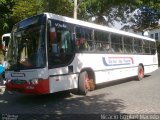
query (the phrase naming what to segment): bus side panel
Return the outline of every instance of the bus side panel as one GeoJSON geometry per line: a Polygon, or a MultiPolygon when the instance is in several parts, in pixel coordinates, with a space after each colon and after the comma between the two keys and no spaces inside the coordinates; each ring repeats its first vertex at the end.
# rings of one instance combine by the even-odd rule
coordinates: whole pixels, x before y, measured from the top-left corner
{"type": "Polygon", "coordinates": [[[144,66],[145,72],[145,74],[147,74],[152,72],[156,70],[157,70],[158,66],[159,65],[154,65],[150,66],[144,66]]]}
{"type": "Polygon", "coordinates": [[[62,74],[59,72],[64,70],[62,69],[65,69],[65,67],[63,68],[58,68],[49,70],[50,77],[49,78],[50,93],[54,93],[55,92],[67,90],[77,88],[78,74],[62,74]],[[57,74],[58,75],[52,75],[52,73],[57,73],[55,72],[59,71],[57,74]]]}
{"type": "Polygon", "coordinates": [[[137,74],[137,67],[133,68],[127,68],[115,69],[107,70],[103,73],[106,73],[104,75],[100,74],[98,73],[100,72],[96,72],[96,81],[97,79],[96,83],[100,83],[110,81],[116,80],[129,77],[136,76],[137,74]],[[103,78],[103,82],[102,80],[103,78]],[[106,79],[107,78],[109,79],[106,79]]]}
{"type": "Polygon", "coordinates": [[[145,74],[150,73],[158,69],[158,61],[157,54],[144,58],[144,62],[146,61],[148,62],[144,65],[145,73],[145,74]],[[147,60],[151,59],[150,60],[150,61],[147,60]]]}
{"type": "Polygon", "coordinates": [[[76,56],[73,64],[75,64],[74,69],[77,71],[75,72],[79,72],[83,69],[90,68],[94,71],[96,79],[96,83],[101,83],[118,79],[120,79],[137,75],[137,73],[138,65],[135,66],[133,59],[135,59],[130,55],[126,55],[108,54],[89,54],[83,53],[85,54],[76,54],[76,56]]]}
{"type": "Polygon", "coordinates": [[[110,81],[126,78],[128,77],[137,76],[138,72],[138,67],[141,62],[144,65],[145,73],[149,73],[157,69],[157,62],[153,60],[155,56],[145,55],[129,55],[123,54],[125,55],[119,54],[98,54],[82,53],[78,53],[80,54],[76,54],[74,59],[70,65],[71,66],[73,66],[73,74],[69,74],[68,67],[69,66],[52,69],[49,70],[49,75],[50,93],[66,90],[70,89],[77,88],[78,82],[78,76],[81,71],[88,68],[92,69],[95,75],[96,83],[96,84],[105,82],[110,81]]]}
{"type": "Polygon", "coordinates": [[[76,72],[80,72],[81,70],[86,68],[90,68],[94,71],[96,79],[96,83],[101,83],[114,80],[130,77],[139,75],[138,74],[138,67],[141,63],[143,65],[145,70],[145,74],[148,73],[152,72],[158,68],[157,65],[157,59],[156,55],[138,55],[114,54],[94,54],[85,53],[81,54],[76,54],[74,62],[75,68],[76,72]]]}
{"type": "Polygon", "coordinates": [[[157,68],[158,70],[158,65],[157,54],[153,55],[134,55],[134,57],[135,65],[138,66],[141,64],[142,64],[144,68],[144,72],[145,74],[150,73],[156,70],[157,68]]]}

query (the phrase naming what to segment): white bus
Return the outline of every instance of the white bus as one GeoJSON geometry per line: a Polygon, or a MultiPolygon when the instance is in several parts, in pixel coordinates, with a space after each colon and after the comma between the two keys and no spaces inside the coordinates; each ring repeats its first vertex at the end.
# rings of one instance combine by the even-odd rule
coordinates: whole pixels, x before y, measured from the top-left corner
{"type": "Polygon", "coordinates": [[[153,39],[126,32],[91,23],[86,22],[62,16],[49,13],[44,13],[24,20],[18,23],[13,27],[11,40],[7,56],[9,65],[8,69],[6,71],[5,76],[7,81],[6,88],[11,91],[18,91],[23,93],[32,94],[44,94],[53,93],[61,91],[73,89],[77,88],[80,94],[86,95],[90,91],[95,89],[95,85],[101,83],[120,79],[134,76],[138,76],[139,81],[144,77],[144,74],[150,73],[158,68],[158,64],[155,40],[153,39]]]}
{"type": "Polygon", "coordinates": [[[2,49],[5,51],[9,50],[8,49],[9,42],[11,38],[11,34],[9,33],[5,33],[4,35],[3,33],[1,40],[2,38],[2,49]]]}
{"type": "Polygon", "coordinates": [[[7,54],[9,43],[11,38],[11,34],[10,33],[6,33],[2,35],[1,40],[1,52],[3,53],[3,57],[1,59],[1,63],[4,68],[8,67],[7,66],[7,61],[6,63],[5,58],[7,54]]]}

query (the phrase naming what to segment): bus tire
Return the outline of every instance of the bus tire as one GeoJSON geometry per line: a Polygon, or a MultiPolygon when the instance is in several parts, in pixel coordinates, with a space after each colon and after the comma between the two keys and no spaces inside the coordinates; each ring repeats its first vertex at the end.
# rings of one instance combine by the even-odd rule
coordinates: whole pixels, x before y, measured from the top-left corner
{"type": "Polygon", "coordinates": [[[86,71],[82,71],[79,75],[78,84],[78,90],[79,94],[83,95],[87,95],[89,87],[88,80],[89,79],[88,74],[86,71]]]}
{"type": "Polygon", "coordinates": [[[138,79],[139,81],[143,79],[144,77],[144,69],[142,65],[139,65],[138,68],[138,79]]]}

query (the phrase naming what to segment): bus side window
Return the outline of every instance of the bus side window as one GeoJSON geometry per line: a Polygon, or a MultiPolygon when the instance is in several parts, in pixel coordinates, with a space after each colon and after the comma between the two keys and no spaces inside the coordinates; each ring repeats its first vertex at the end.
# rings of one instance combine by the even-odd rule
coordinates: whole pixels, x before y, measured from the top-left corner
{"type": "Polygon", "coordinates": [[[49,36],[49,54],[53,55],[52,56],[57,54],[58,52],[58,45],[56,39],[57,35],[56,34],[56,28],[55,27],[51,27],[50,25],[49,36]]]}
{"type": "Polygon", "coordinates": [[[110,48],[113,49],[112,52],[118,53],[122,52],[122,39],[120,35],[114,34],[112,33],[110,36],[111,40],[111,44],[110,48]]]}
{"type": "Polygon", "coordinates": [[[156,53],[156,47],[155,42],[151,41],[150,42],[150,50],[152,55],[156,53]]]}
{"type": "Polygon", "coordinates": [[[137,54],[142,54],[142,40],[137,38],[135,38],[134,41],[134,50],[135,50],[137,54]]]}
{"type": "Polygon", "coordinates": [[[150,54],[149,43],[149,41],[144,40],[143,43],[144,41],[143,48],[145,54],[150,54]]]}
{"type": "Polygon", "coordinates": [[[76,30],[76,45],[77,51],[84,51],[85,50],[87,46],[86,45],[85,32],[83,28],[79,27],[77,27],[76,30]]]}
{"type": "Polygon", "coordinates": [[[130,53],[133,53],[133,39],[130,37],[125,36],[123,37],[124,45],[124,53],[128,53],[126,54],[130,53]]]}

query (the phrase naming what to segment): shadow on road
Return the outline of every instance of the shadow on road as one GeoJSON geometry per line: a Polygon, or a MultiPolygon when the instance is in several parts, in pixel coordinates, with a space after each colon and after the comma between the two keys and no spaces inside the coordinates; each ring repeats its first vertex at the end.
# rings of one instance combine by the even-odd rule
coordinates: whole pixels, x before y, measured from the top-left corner
{"type": "MultiPolygon", "coordinates": [[[[27,120],[29,119],[32,120],[32,118],[35,120],[40,120],[40,118],[44,118],[45,120],[53,118],[69,120],[71,118],[75,119],[75,118],[80,120],[83,119],[90,119],[94,120],[101,119],[101,117],[107,117],[104,115],[108,115],[108,114],[112,115],[117,114],[115,115],[123,114],[122,112],[125,108],[124,101],[120,99],[108,99],[109,93],[105,92],[94,95],[82,96],[80,96],[76,94],[72,94],[68,91],[55,93],[54,94],[40,95],[26,95],[18,93],[9,94],[6,90],[5,93],[0,95],[0,113],[5,114],[17,114],[20,119],[27,120]]],[[[106,84],[101,84],[97,86],[97,89],[102,89],[102,88],[116,85],[125,83],[127,82],[136,81],[136,79],[132,77],[132,78],[123,79],[115,81],[104,83],[106,84]]],[[[148,77],[151,75],[147,75],[144,77],[148,77]]]]}
{"type": "MultiPolygon", "coordinates": [[[[68,91],[64,92],[60,92],[52,94],[44,95],[25,95],[18,93],[8,94],[7,90],[4,94],[0,95],[0,113],[27,113],[46,114],[84,114],[111,113],[120,113],[122,109],[126,108],[125,107],[123,103],[123,100],[118,99],[114,99],[108,100],[107,97],[110,94],[106,93],[90,96],[81,96],[74,94],[74,95],[69,93],[71,92],[68,91]]],[[[119,84],[122,84],[128,82],[137,80],[134,78],[126,78],[128,79],[124,79],[105,83],[97,86],[97,89],[101,89],[105,87],[112,86],[119,84]]],[[[147,75],[144,77],[148,77],[151,75],[147,75]]]]}
{"type": "Polygon", "coordinates": [[[15,114],[19,116],[19,118],[22,118],[23,120],[28,119],[32,120],[32,116],[35,120],[40,120],[39,118],[40,116],[44,118],[46,119],[44,120],[50,119],[50,117],[56,117],[57,119],[61,118],[66,119],[75,118],[80,120],[81,117],[81,119],[92,118],[90,117],[97,118],[97,116],[100,120],[102,114],[110,113],[114,113],[121,114],[121,109],[122,111],[125,107],[122,100],[120,99],[107,99],[108,94],[102,94],[91,96],[79,96],[71,94],[68,92],[58,92],[58,93],[46,95],[24,95],[17,93],[15,93],[11,95],[7,93],[0,95],[0,113],[15,114]]]}

